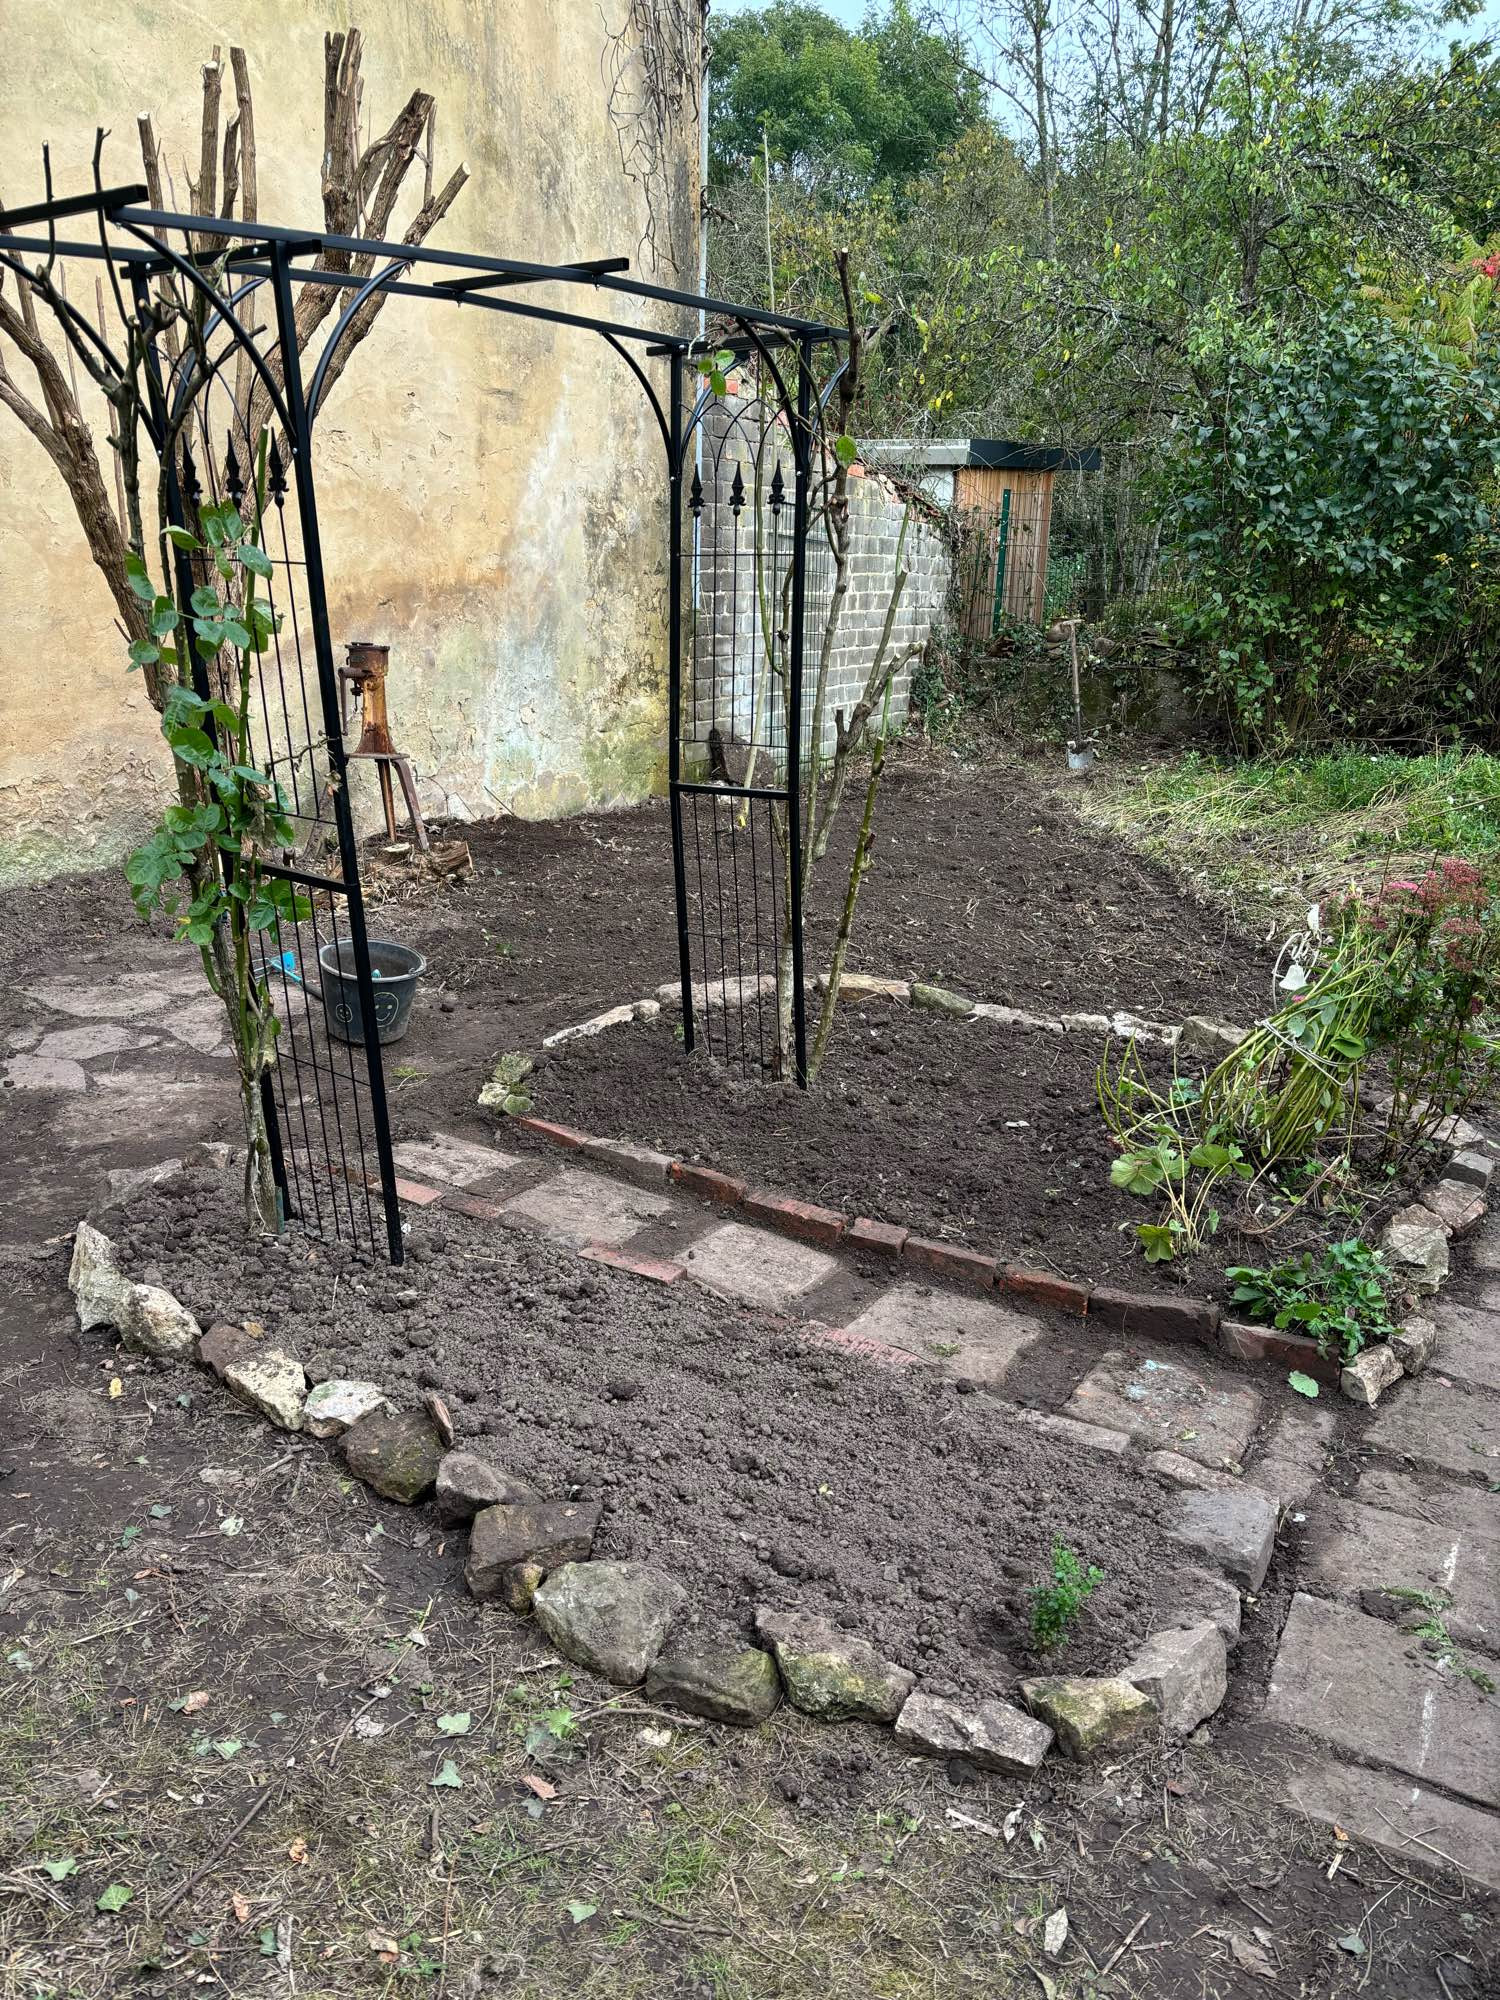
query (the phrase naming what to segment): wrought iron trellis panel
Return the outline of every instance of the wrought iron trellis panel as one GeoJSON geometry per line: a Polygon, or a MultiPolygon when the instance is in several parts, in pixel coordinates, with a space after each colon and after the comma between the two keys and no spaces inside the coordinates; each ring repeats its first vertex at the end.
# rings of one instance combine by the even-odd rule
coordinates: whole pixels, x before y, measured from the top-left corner
{"type": "MultiPolygon", "coordinates": [[[[150,341],[148,430],[162,453],[167,517],[187,526],[199,499],[248,501],[273,570],[266,588],[282,619],[272,650],[255,660],[256,755],[285,793],[298,840],[261,867],[306,891],[311,914],[266,933],[260,968],[272,988],[280,1027],[276,1059],[262,1085],[276,1179],[286,1211],[308,1228],[373,1254],[383,1231],[390,1259],[402,1261],[402,1233],[377,1024],[377,1005],[348,790],[312,459],[313,428],[330,364],[376,290],[597,333],[627,364],[646,396],[666,448],[669,502],[669,750],[675,895],[686,1042],[696,1039],[683,808],[709,787],[683,775],[683,622],[685,469],[707,398],[686,409],[685,381],[699,344],[691,336],[535,301],[527,286],[583,286],[729,320],[777,387],[777,413],[793,457],[788,625],[776,643],[784,673],[779,721],[763,746],[779,758],[774,783],[736,788],[749,809],[783,813],[786,900],[775,936],[790,961],[795,1075],[806,1080],[800,893],[801,660],[806,597],[813,342],[841,338],[826,325],[627,277],[628,259],[603,258],[553,265],[147,207],[142,186],[95,190],[0,212],[0,264],[23,276],[22,255],[111,264],[133,290],[139,315],[152,281],[166,273],[205,308],[202,345],[178,351],[159,327],[150,341]],[[294,286],[311,284],[349,298],[305,387],[295,333],[294,286]],[[325,951],[353,971],[364,1031],[359,1044],[331,1036],[314,987],[325,951]],[[257,479],[258,453],[225,372],[229,364],[263,388],[268,441],[264,495],[257,479]],[[56,224],[72,215],[95,218],[98,241],[61,240],[56,224]],[[665,399],[632,349],[668,363],[665,399]],[[772,349],[796,364],[792,391],[772,349]]],[[[67,305],[67,336],[109,356],[107,328],[67,305]]],[[[177,584],[186,599],[193,581],[189,557],[178,552],[177,584]]],[[[199,693],[212,693],[204,663],[194,663],[199,693]]]]}
{"type": "MultiPolygon", "coordinates": [[[[260,1081],[274,1171],[284,1212],[314,1232],[371,1255],[382,1241],[392,1262],[402,1262],[403,1244],[378,1030],[381,1009],[369,952],[349,791],[311,462],[313,406],[305,392],[296,340],[290,246],[274,244],[268,272],[227,287],[213,285],[194,261],[162,244],[156,261],[131,267],[137,316],[147,324],[151,278],[165,274],[198,293],[206,308],[201,343],[179,343],[175,355],[163,331],[150,340],[148,367],[154,425],[163,450],[167,517],[174,526],[194,527],[200,504],[230,501],[248,522],[273,567],[262,587],[278,623],[267,650],[252,658],[249,750],[254,763],[274,780],[295,833],[295,843],[261,868],[294,884],[307,903],[305,918],[277,918],[255,941],[255,971],[270,993],[279,1024],[274,1059],[260,1081]],[[362,1033],[357,1041],[336,1032],[350,1011],[333,993],[324,1001],[325,951],[357,987],[362,1033]],[[266,392],[264,437],[250,434],[241,384],[247,367],[266,392]]],[[[190,554],[176,550],[178,600],[186,603],[198,578],[190,554]]],[[[194,681],[204,699],[223,694],[206,662],[194,657],[194,681]]],[[[346,313],[324,346],[313,394],[348,324],[346,313]]]]}
{"type": "Polygon", "coordinates": [[[742,326],[739,352],[755,383],[747,394],[723,401],[705,389],[689,412],[682,389],[689,362],[678,361],[672,414],[682,485],[673,495],[672,604],[686,609],[686,627],[673,626],[670,691],[671,793],[685,1040],[751,1075],[786,1074],[805,1085],[807,1056],[801,894],[804,782],[809,754],[803,668],[805,635],[820,576],[810,529],[814,459],[814,355],[809,341],[783,347],[779,360],[764,339],[742,326]]]}

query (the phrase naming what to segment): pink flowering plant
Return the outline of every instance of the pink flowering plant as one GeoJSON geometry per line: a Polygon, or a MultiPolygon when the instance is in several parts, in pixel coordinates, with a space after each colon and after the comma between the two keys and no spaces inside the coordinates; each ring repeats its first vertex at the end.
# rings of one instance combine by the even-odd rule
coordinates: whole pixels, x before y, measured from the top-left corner
{"type": "Polygon", "coordinates": [[[1386,1059],[1391,1097],[1385,1139],[1386,1157],[1399,1161],[1436,1134],[1445,1121],[1466,1112],[1500,1082],[1500,896],[1493,881],[1467,860],[1444,858],[1417,878],[1390,879],[1369,895],[1350,895],[1338,912],[1345,940],[1374,945],[1379,972],[1369,1019],[1369,1042],[1386,1059]]]}

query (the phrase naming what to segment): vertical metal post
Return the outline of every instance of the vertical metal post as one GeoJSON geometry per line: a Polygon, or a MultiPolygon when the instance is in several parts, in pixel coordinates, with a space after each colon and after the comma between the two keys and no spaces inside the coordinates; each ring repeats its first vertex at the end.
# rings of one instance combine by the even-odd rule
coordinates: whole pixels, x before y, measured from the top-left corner
{"type": "Polygon", "coordinates": [[[681,797],[682,674],[683,518],[683,357],[679,350],[670,355],[669,444],[669,549],[668,660],[669,793],[684,1046],[691,1053],[695,1043],[695,1025],[691,986],[691,969],[681,797]]]}
{"type": "Polygon", "coordinates": [[[291,427],[290,443],[303,547],[304,577],[312,631],[347,914],[363,1026],[372,1115],[391,1263],[398,1265],[405,1260],[375,1002],[342,735],[337,680],[329,622],[311,451],[311,435],[296,339],[288,244],[278,241],[270,245],[284,396],[291,427]]]}
{"type": "Polygon", "coordinates": [[[1000,517],[997,532],[995,585],[991,632],[992,638],[998,631],[1006,606],[1006,574],[1009,550],[1009,522],[1011,502],[1011,490],[1008,486],[1003,492],[1000,517]]]}
{"type": "MultiPolygon", "coordinates": [[[[813,375],[811,343],[805,340],[797,345],[798,379],[794,433],[794,506],[787,707],[787,788],[789,896],[788,922],[792,962],[792,1002],[795,1081],[804,1089],[807,1084],[806,1024],[803,959],[801,742],[804,627],[807,543],[809,531],[812,439],[811,410],[813,375]]],[[[813,744],[810,751],[815,764],[821,747],[813,744]]]]}

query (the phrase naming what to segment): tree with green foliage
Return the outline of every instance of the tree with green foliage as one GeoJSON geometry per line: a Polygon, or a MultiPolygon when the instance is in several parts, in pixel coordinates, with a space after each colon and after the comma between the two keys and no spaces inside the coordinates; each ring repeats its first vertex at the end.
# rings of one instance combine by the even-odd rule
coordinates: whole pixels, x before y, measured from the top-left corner
{"type": "Polygon", "coordinates": [[[952,39],[921,27],[908,0],[892,0],[883,19],[872,15],[861,29],[847,30],[817,7],[794,0],[772,0],[772,5],[727,19],[713,34],[710,61],[710,182],[713,189],[769,166],[772,180],[836,199],[868,195],[876,189],[902,186],[929,168],[942,151],[982,118],[982,86],[961,59],[952,39]]]}

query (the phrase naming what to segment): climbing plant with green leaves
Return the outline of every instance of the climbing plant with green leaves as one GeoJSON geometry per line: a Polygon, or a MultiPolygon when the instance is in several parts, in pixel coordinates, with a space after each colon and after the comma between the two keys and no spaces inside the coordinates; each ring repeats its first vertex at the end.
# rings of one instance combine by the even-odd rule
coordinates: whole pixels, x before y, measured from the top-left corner
{"type": "Polygon", "coordinates": [[[141,915],[168,914],[179,937],[198,948],[209,985],[225,1005],[237,1059],[247,1144],[245,1192],[247,1223],[274,1229],[279,1221],[260,1083],[274,1057],[279,1024],[254,946],[256,935],[310,916],[310,905],[274,867],[273,857],[294,845],[294,831],[283,792],[273,776],[254,760],[250,711],[255,659],[273,642],[278,617],[257,585],[272,574],[272,563],[260,545],[258,526],[265,492],[265,441],[262,437],[254,499],[256,522],[246,523],[233,503],[200,506],[194,528],[167,527],[162,561],[169,582],[158,587],[139,553],[126,558],[129,586],[144,607],[151,637],[130,644],[130,670],[153,670],[164,685],[161,727],[176,765],[178,794],[148,839],[129,856],[124,872],[141,915]]]}

